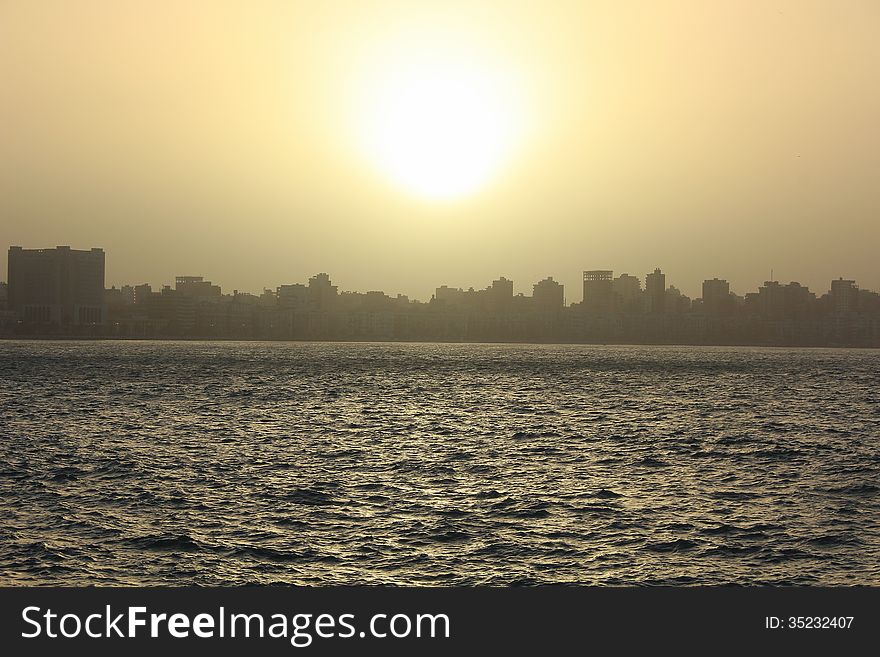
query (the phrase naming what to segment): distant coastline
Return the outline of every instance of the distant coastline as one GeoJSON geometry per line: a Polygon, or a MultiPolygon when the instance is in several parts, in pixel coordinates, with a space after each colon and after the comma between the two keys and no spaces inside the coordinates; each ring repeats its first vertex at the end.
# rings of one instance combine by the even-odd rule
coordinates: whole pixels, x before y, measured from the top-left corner
{"type": "Polygon", "coordinates": [[[342,338],[338,339],[326,338],[266,338],[191,336],[97,336],[75,335],[0,335],[0,341],[12,342],[19,341],[44,342],[225,342],[233,343],[248,342],[258,343],[335,344],[428,344],[451,345],[514,345],[605,346],[640,346],[719,347],[799,348],[806,349],[850,349],[869,350],[880,349],[880,344],[817,343],[813,344],[776,342],[686,342],[660,341],[656,342],[636,341],[570,341],[548,340],[475,340],[460,339],[430,340],[420,339],[342,338]]]}
{"type": "Polygon", "coordinates": [[[759,289],[741,296],[731,292],[729,281],[717,278],[703,280],[701,298],[691,300],[668,282],[660,267],[645,276],[644,287],[640,278],[624,272],[615,277],[613,270],[584,270],[581,302],[567,303],[564,286],[550,276],[532,285],[532,295],[514,294],[514,281],[502,276],[483,289],[438,287],[428,302],[413,300],[404,295],[390,296],[379,290],[362,292],[340,291],[325,271],[314,275],[305,283],[284,284],[255,295],[234,290],[230,295],[202,276],[176,276],[174,285],[154,291],[149,284],[105,288],[105,252],[100,248],[77,250],[65,245],[47,249],[26,249],[15,245],[9,248],[9,284],[0,283],[0,335],[36,339],[167,339],[348,342],[387,342],[682,345],[825,347],[880,347],[880,293],[860,288],[854,279],[832,279],[828,292],[818,295],[797,282],[766,281],[759,289]]]}

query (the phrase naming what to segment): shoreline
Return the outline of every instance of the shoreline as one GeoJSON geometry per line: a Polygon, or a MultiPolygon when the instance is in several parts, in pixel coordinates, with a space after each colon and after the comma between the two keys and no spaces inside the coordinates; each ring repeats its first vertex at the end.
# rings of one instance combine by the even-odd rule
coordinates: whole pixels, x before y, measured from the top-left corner
{"type": "Polygon", "coordinates": [[[572,341],[510,340],[467,340],[437,339],[431,340],[417,339],[343,338],[338,339],[318,338],[239,338],[200,336],[141,336],[137,337],[123,336],[23,335],[0,335],[0,341],[59,342],[217,342],[242,343],[246,342],[263,343],[390,344],[485,345],[601,346],[646,346],[776,348],[801,349],[843,349],[880,350],[880,345],[822,343],[818,344],[799,344],[779,342],[683,342],[663,341],[654,342],[644,341],[572,341]]]}

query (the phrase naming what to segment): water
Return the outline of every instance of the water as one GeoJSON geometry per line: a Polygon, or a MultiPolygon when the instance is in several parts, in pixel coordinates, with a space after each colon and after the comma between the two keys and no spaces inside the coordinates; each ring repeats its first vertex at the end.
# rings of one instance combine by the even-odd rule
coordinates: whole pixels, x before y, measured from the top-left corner
{"type": "Polygon", "coordinates": [[[0,584],[108,585],[269,584],[527,585],[544,583],[620,584],[880,584],[880,352],[863,350],[501,345],[95,342],[6,342],[0,348],[0,584]]]}

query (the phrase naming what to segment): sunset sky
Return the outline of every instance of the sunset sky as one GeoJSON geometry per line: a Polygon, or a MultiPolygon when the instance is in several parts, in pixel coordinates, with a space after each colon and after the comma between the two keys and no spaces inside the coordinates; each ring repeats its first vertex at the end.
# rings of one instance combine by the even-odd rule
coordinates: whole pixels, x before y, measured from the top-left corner
{"type": "Polygon", "coordinates": [[[658,265],[684,293],[698,297],[703,278],[724,277],[740,295],[769,278],[800,281],[821,294],[837,276],[855,278],[862,288],[880,289],[880,4],[875,0],[719,0],[560,2],[185,1],[3,0],[0,10],[0,278],[5,279],[7,246],[106,248],[107,284],[172,283],[175,275],[204,275],[230,292],[302,281],[326,270],[340,289],[402,293],[427,301],[437,285],[484,287],[501,274],[514,279],[516,292],[531,293],[531,284],[550,274],[565,284],[567,301],[580,301],[581,270],[604,268],[643,276],[658,265]]]}

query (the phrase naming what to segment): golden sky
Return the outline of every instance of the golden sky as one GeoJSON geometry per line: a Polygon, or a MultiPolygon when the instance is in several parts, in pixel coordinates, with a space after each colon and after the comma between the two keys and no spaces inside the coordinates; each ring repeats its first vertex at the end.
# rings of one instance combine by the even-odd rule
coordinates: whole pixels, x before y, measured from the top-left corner
{"type": "Polygon", "coordinates": [[[437,285],[484,287],[501,274],[514,279],[517,293],[549,274],[566,284],[567,301],[580,301],[580,271],[606,268],[640,275],[661,266],[669,282],[695,297],[704,278],[725,277],[742,294],[774,274],[824,292],[833,276],[853,277],[864,287],[880,290],[880,4],[875,0],[679,0],[583,2],[338,1],[3,0],[0,4],[0,244],[3,270],[7,245],[105,247],[108,283],[171,283],[175,275],[203,275],[229,290],[259,291],[327,270],[342,290],[383,290],[427,300],[437,285]]]}

